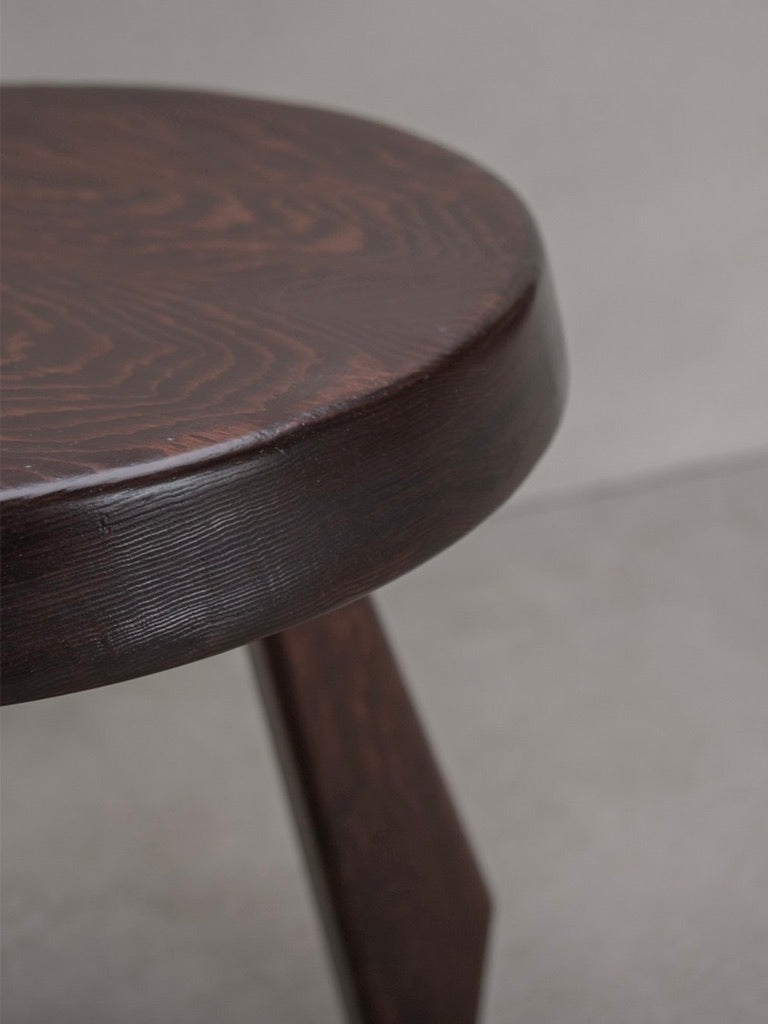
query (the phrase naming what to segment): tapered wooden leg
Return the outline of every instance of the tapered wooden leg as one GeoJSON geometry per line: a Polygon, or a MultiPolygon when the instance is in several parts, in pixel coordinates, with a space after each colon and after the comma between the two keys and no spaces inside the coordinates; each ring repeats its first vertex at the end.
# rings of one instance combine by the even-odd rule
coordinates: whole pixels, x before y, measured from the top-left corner
{"type": "Polygon", "coordinates": [[[489,897],[453,806],[369,600],[364,600],[250,646],[351,1019],[369,1024],[472,1024],[476,1019],[489,917],[489,897]]]}

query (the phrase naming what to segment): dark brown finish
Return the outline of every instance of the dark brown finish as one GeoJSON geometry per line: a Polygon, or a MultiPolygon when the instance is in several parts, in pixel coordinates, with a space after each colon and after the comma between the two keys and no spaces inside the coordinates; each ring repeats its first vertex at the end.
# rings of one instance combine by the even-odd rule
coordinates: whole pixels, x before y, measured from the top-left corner
{"type": "Polygon", "coordinates": [[[455,154],[387,127],[329,112],[223,96],[165,90],[24,87],[4,90],[2,506],[3,700],[15,702],[104,684],[177,665],[270,634],[364,594],[445,548],[506,499],[533,465],[555,430],[563,395],[560,337],[541,246],[530,218],[515,196],[492,176],[455,154]]]}
{"type": "Polygon", "coordinates": [[[257,643],[251,649],[326,923],[352,1019],[372,1024],[471,1024],[476,1018],[489,916],[489,898],[444,784],[369,601],[364,600],[257,643]]]}
{"type": "Polygon", "coordinates": [[[27,700],[114,682],[173,666],[249,641],[305,839],[350,1011],[364,1024],[470,1024],[476,1017],[489,913],[487,892],[369,601],[349,603],[443,549],[499,505],[528,473],[554,432],[564,395],[560,334],[542,249],[534,225],[516,197],[492,176],[460,156],[390,128],[331,112],[222,96],[168,90],[21,87],[3,93],[2,522],[3,702],[27,700]]]}

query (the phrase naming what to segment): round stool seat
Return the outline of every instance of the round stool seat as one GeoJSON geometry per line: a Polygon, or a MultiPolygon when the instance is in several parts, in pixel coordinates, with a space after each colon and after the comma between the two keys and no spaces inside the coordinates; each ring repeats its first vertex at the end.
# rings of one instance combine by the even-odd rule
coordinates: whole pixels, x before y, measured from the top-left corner
{"type": "Polygon", "coordinates": [[[527,210],[501,182],[466,159],[394,129],[340,114],[271,102],[173,90],[19,87],[3,89],[2,569],[4,702],[26,700],[106,684],[174,666],[271,634],[366,594],[451,544],[506,499],[533,465],[554,432],[564,395],[560,336],[541,246],[527,210]]]}

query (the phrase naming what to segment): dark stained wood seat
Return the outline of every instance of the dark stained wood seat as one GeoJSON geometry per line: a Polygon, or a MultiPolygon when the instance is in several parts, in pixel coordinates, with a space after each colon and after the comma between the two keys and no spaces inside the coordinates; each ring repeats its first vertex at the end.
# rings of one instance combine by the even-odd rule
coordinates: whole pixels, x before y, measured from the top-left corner
{"type": "Polygon", "coordinates": [[[465,158],[391,128],[338,113],[228,96],[171,90],[23,86],[3,89],[2,694],[4,702],[31,700],[126,680],[250,642],[283,742],[283,753],[315,856],[351,1009],[367,1021],[469,1022],[474,1014],[487,911],[484,889],[375,620],[361,597],[454,542],[507,498],[529,471],[554,433],[563,400],[561,341],[543,251],[530,216],[509,188],[465,158]],[[327,732],[314,735],[320,708],[328,708],[361,786],[356,825],[390,824],[393,838],[387,861],[412,887],[371,920],[372,889],[393,881],[366,855],[345,843],[327,732]],[[371,766],[370,755],[402,733],[405,781],[371,766]],[[441,919],[440,883],[458,890],[467,882],[467,915],[441,919]],[[349,686],[367,694],[368,724],[345,719],[349,686]],[[414,794],[418,829],[403,846],[404,791],[414,794]],[[399,947],[414,961],[393,972],[391,957],[399,947]],[[418,891],[432,893],[413,920],[418,891]]]}

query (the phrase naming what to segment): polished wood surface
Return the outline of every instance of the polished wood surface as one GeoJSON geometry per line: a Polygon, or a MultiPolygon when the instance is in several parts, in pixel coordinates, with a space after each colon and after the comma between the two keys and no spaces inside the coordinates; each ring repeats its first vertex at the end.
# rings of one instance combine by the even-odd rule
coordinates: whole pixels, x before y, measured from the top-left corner
{"type": "Polygon", "coordinates": [[[476,1020],[489,918],[488,894],[440,774],[369,601],[363,600],[250,646],[259,679],[351,1018],[366,1024],[471,1024],[476,1020]]]}
{"type": "Polygon", "coordinates": [[[24,700],[108,683],[177,665],[285,628],[367,592],[428,558],[470,529],[509,495],[533,465],[554,432],[564,395],[560,335],[541,245],[526,210],[504,184],[462,157],[390,128],[340,114],[239,98],[170,90],[18,87],[3,90],[2,518],[3,700],[24,700]]]}

